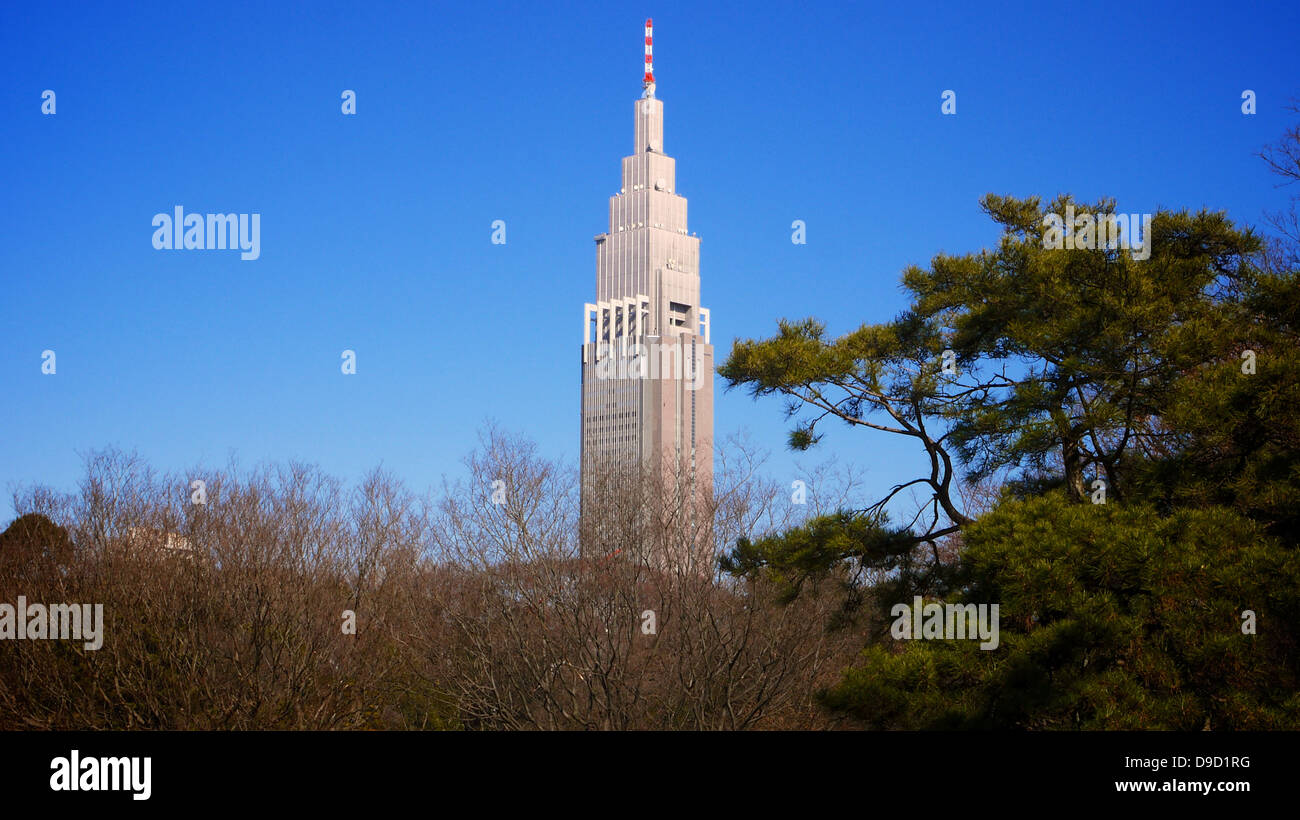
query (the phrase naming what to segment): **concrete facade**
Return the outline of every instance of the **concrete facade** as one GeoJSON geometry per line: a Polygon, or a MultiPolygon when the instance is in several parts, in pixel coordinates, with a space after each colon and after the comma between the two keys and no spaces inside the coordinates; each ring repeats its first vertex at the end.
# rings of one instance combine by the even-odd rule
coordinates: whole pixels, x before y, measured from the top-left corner
{"type": "Polygon", "coordinates": [[[675,161],[664,153],[663,102],[654,98],[652,83],[643,98],[634,102],[634,153],[622,159],[622,188],[609,200],[609,231],[596,235],[596,302],[586,304],[583,317],[581,428],[584,510],[592,471],[606,469],[623,471],[635,468],[656,470],[667,488],[689,482],[685,495],[693,499],[701,516],[711,499],[713,472],[713,353],[708,311],[700,303],[699,240],[687,229],[687,200],[676,192],[675,161]]]}

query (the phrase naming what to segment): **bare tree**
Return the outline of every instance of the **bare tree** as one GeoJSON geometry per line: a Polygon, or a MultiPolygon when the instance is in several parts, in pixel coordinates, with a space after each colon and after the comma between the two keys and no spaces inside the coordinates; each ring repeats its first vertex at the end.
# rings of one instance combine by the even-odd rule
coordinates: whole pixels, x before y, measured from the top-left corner
{"type": "MultiPolygon", "coordinates": [[[[417,496],[384,471],[371,471],[353,488],[307,464],[196,470],[161,476],[134,454],[113,450],[87,454],[85,479],[69,496],[37,487],[14,496],[21,517],[0,540],[0,600],[103,604],[105,619],[101,649],[68,640],[0,640],[0,728],[95,729],[435,728],[532,729],[803,728],[830,725],[815,692],[835,679],[857,648],[850,634],[823,628],[837,600],[831,587],[785,606],[764,582],[719,575],[713,557],[737,538],[781,531],[821,507],[792,504],[786,484],[762,476],[764,456],[736,442],[722,448],[714,493],[704,498],[684,476],[636,470],[591,476],[583,502],[573,467],[538,456],[535,443],[490,428],[466,461],[467,479],[445,484],[438,496],[417,496]],[[191,492],[196,477],[204,481],[202,498],[191,492]]],[[[829,468],[805,474],[820,504],[832,504],[850,489],[829,468]]]]}

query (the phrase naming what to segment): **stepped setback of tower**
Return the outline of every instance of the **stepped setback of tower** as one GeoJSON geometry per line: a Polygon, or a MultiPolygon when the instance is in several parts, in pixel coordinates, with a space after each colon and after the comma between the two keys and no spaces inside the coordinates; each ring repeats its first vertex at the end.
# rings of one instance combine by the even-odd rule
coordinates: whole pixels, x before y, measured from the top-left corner
{"type": "Polygon", "coordinates": [[[688,232],[687,200],[677,193],[674,159],[665,153],[663,103],[656,98],[650,54],[650,24],[647,20],[645,91],[635,103],[633,153],[622,160],[621,190],[609,199],[608,230],[596,236],[596,302],[585,304],[582,355],[581,432],[584,505],[593,476],[600,470],[652,470],[663,486],[684,489],[696,509],[688,516],[703,515],[712,491],[713,453],[713,349],[710,343],[710,315],[700,302],[699,239],[688,232]]]}

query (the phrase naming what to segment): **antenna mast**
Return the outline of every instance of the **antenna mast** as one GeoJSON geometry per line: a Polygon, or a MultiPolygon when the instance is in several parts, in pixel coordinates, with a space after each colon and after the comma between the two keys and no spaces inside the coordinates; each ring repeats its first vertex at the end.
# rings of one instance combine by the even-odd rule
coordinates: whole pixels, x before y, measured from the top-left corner
{"type": "Polygon", "coordinates": [[[652,19],[647,18],[645,22],[645,73],[643,81],[644,98],[654,98],[655,79],[653,73],[652,43],[653,35],[652,19]]]}

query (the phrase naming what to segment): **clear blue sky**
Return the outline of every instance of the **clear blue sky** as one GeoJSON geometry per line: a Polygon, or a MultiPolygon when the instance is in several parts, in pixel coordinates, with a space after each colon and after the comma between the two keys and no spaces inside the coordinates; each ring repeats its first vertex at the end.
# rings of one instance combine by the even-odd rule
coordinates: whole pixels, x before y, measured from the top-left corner
{"type": "MultiPolygon", "coordinates": [[[[1253,153],[1291,122],[1281,104],[1300,93],[1300,3],[1232,4],[1197,1],[1118,4],[865,3],[311,4],[289,11],[274,3],[5,4],[0,22],[0,525],[12,516],[9,489],[32,481],[71,491],[81,471],[79,452],[112,444],[137,450],[163,471],[222,464],[233,449],[244,463],[302,458],[350,480],[380,462],[420,491],[451,474],[486,418],[535,437],[547,455],[577,458],[580,313],[594,291],[594,244],[632,139],[632,103],[640,94],[642,20],[655,18],[658,95],[666,103],[666,144],[702,244],[702,285],[720,361],[733,338],[770,334],[778,317],[819,316],[837,333],[890,317],[903,306],[898,273],[938,252],[976,251],[997,237],[976,204],[981,194],[1115,196],[1122,211],[1211,206],[1249,224],[1285,199],[1253,153]],[[152,216],[178,205],[194,211],[261,213],[261,259],[241,262],[237,253],[154,250],[152,216]],[[342,349],[357,350],[358,375],[340,375],[342,349]],[[357,91],[357,116],[340,114],[342,90],[357,91]],[[944,89],[957,91],[957,116],[939,114],[944,89]],[[56,350],[58,375],[42,376],[40,353],[56,350]],[[507,245],[490,244],[492,220],[507,221],[507,245]],[[790,243],[792,220],[806,220],[808,245],[790,243]],[[1257,92],[1258,114],[1241,114],[1242,89],[1257,92]],[[42,90],[57,92],[57,114],[41,115],[42,90]]],[[[836,426],[821,448],[867,467],[876,490],[907,476],[916,458],[904,442],[836,426]]],[[[716,422],[719,435],[742,428],[776,452],[774,472],[789,472],[780,402],[720,391],[716,422]]]]}

